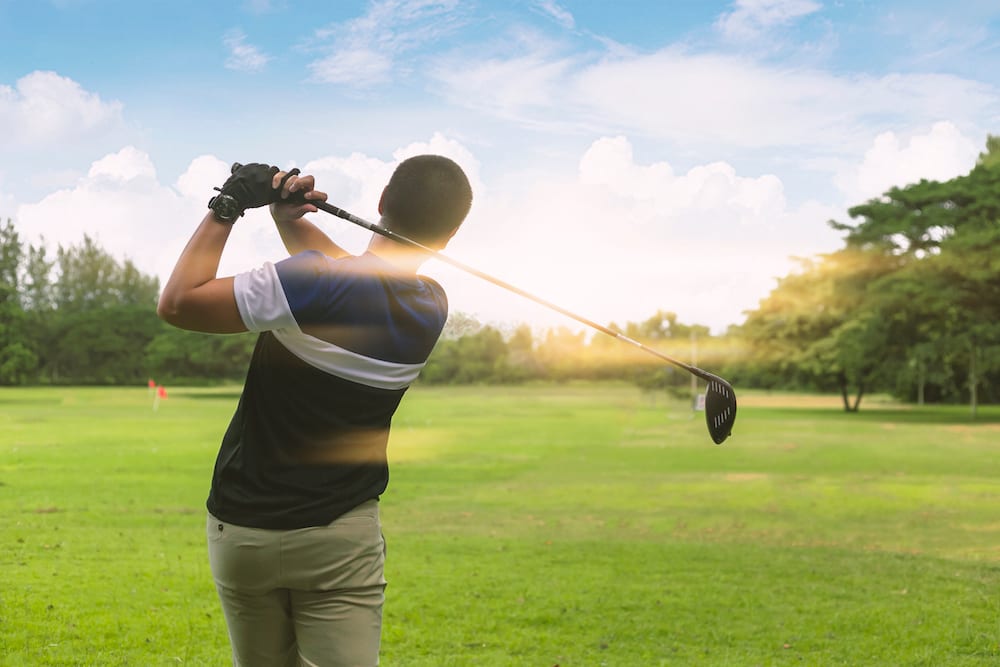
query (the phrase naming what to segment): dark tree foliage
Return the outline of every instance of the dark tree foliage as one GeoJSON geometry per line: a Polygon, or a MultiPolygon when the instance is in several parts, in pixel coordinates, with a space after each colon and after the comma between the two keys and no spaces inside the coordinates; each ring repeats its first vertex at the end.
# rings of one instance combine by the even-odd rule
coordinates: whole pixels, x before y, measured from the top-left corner
{"type": "Polygon", "coordinates": [[[160,332],[145,346],[144,367],[150,375],[165,383],[180,384],[200,384],[242,380],[256,341],[255,334],[223,335],[209,335],[177,329],[172,327],[161,327],[160,332]]]}
{"type": "Polygon", "coordinates": [[[787,386],[794,383],[828,390],[832,381],[843,391],[845,410],[856,411],[865,390],[884,390],[908,400],[968,400],[974,413],[979,400],[1000,400],[1000,255],[996,250],[1000,245],[1000,140],[992,135],[972,172],[946,182],[923,181],[903,188],[892,188],[882,196],[850,209],[851,224],[830,221],[834,228],[845,233],[845,248],[804,264],[802,271],[784,278],[738,330],[749,344],[755,359],[738,370],[746,382],[763,386],[787,386]],[[849,387],[856,393],[852,402],[849,398],[849,387]]]}
{"type": "Polygon", "coordinates": [[[24,244],[10,219],[0,229],[0,384],[143,384],[152,376],[162,383],[182,378],[188,381],[228,381],[241,379],[253,345],[254,336],[210,336],[179,331],[161,322],[154,312],[159,291],[158,279],[141,272],[130,260],[118,261],[87,235],[79,245],[58,248],[55,259],[50,257],[43,243],[37,247],[24,244]]]}
{"type": "Polygon", "coordinates": [[[503,375],[503,369],[507,361],[508,348],[499,330],[490,326],[483,326],[473,333],[466,334],[456,338],[441,339],[432,354],[432,358],[422,373],[422,380],[434,384],[463,384],[492,381],[499,375],[503,375]]]}
{"type": "Polygon", "coordinates": [[[29,342],[31,333],[28,320],[21,305],[20,294],[20,268],[23,251],[23,243],[11,220],[8,219],[0,228],[0,385],[22,384],[32,376],[37,366],[38,361],[29,342]]]}
{"type": "Polygon", "coordinates": [[[54,383],[93,384],[141,384],[149,377],[144,362],[145,349],[161,329],[161,323],[151,308],[132,305],[109,306],[61,311],[53,318],[50,343],[44,358],[50,381],[54,383]]]}

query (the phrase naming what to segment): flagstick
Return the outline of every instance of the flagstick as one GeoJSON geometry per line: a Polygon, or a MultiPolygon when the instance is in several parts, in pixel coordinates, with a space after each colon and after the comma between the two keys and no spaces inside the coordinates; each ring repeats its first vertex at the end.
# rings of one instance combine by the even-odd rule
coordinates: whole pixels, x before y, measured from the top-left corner
{"type": "Polygon", "coordinates": [[[167,399],[167,394],[165,389],[162,385],[156,387],[155,396],[153,406],[153,410],[155,413],[158,409],[159,405],[161,399],[167,399]]]}

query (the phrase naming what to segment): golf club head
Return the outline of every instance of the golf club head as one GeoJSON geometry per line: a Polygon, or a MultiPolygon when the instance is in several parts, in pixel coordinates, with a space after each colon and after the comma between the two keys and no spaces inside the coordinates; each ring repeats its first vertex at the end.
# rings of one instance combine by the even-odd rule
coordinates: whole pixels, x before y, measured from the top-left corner
{"type": "Polygon", "coordinates": [[[731,433],[735,421],[737,409],[737,403],[734,389],[728,382],[710,373],[706,373],[704,378],[707,382],[705,402],[705,412],[707,425],[711,436],[715,444],[719,445],[727,439],[731,433]]]}

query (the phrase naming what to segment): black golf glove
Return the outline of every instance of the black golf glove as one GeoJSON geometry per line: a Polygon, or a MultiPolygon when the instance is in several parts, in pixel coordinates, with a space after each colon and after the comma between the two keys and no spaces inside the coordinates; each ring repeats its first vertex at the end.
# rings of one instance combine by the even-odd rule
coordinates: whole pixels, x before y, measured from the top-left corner
{"type": "Polygon", "coordinates": [[[279,167],[256,163],[239,166],[226,181],[221,188],[217,188],[221,195],[227,195],[234,198],[238,204],[241,214],[245,209],[261,207],[276,201],[280,194],[280,190],[275,190],[272,186],[273,176],[279,171],[279,167]]]}
{"type": "Polygon", "coordinates": [[[274,175],[280,171],[278,167],[259,163],[242,164],[234,163],[231,170],[231,175],[221,188],[215,188],[220,194],[209,201],[209,207],[213,209],[222,221],[231,223],[243,215],[246,209],[262,207],[274,203],[281,202],[301,204],[306,200],[303,192],[297,192],[282,201],[281,193],[288,179],[301,172],[295,167],[285,174],[276,188],[272,187],[274,175]]]}

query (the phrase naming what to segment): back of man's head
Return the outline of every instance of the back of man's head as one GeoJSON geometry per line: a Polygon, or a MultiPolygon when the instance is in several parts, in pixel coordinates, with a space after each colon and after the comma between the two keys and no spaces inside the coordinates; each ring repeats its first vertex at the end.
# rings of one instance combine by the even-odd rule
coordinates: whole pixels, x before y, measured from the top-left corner
{"type": "Polygon", "coordinates": [[[398,165],[385,188],[382,198],[381,214],[388,228],[419,243],[433,247],[442,247],[461,224],[470,210],[472,201],[472,190],[466,175],[454,161],[440,155],[419,155],[405,160],[398,165]]]}

